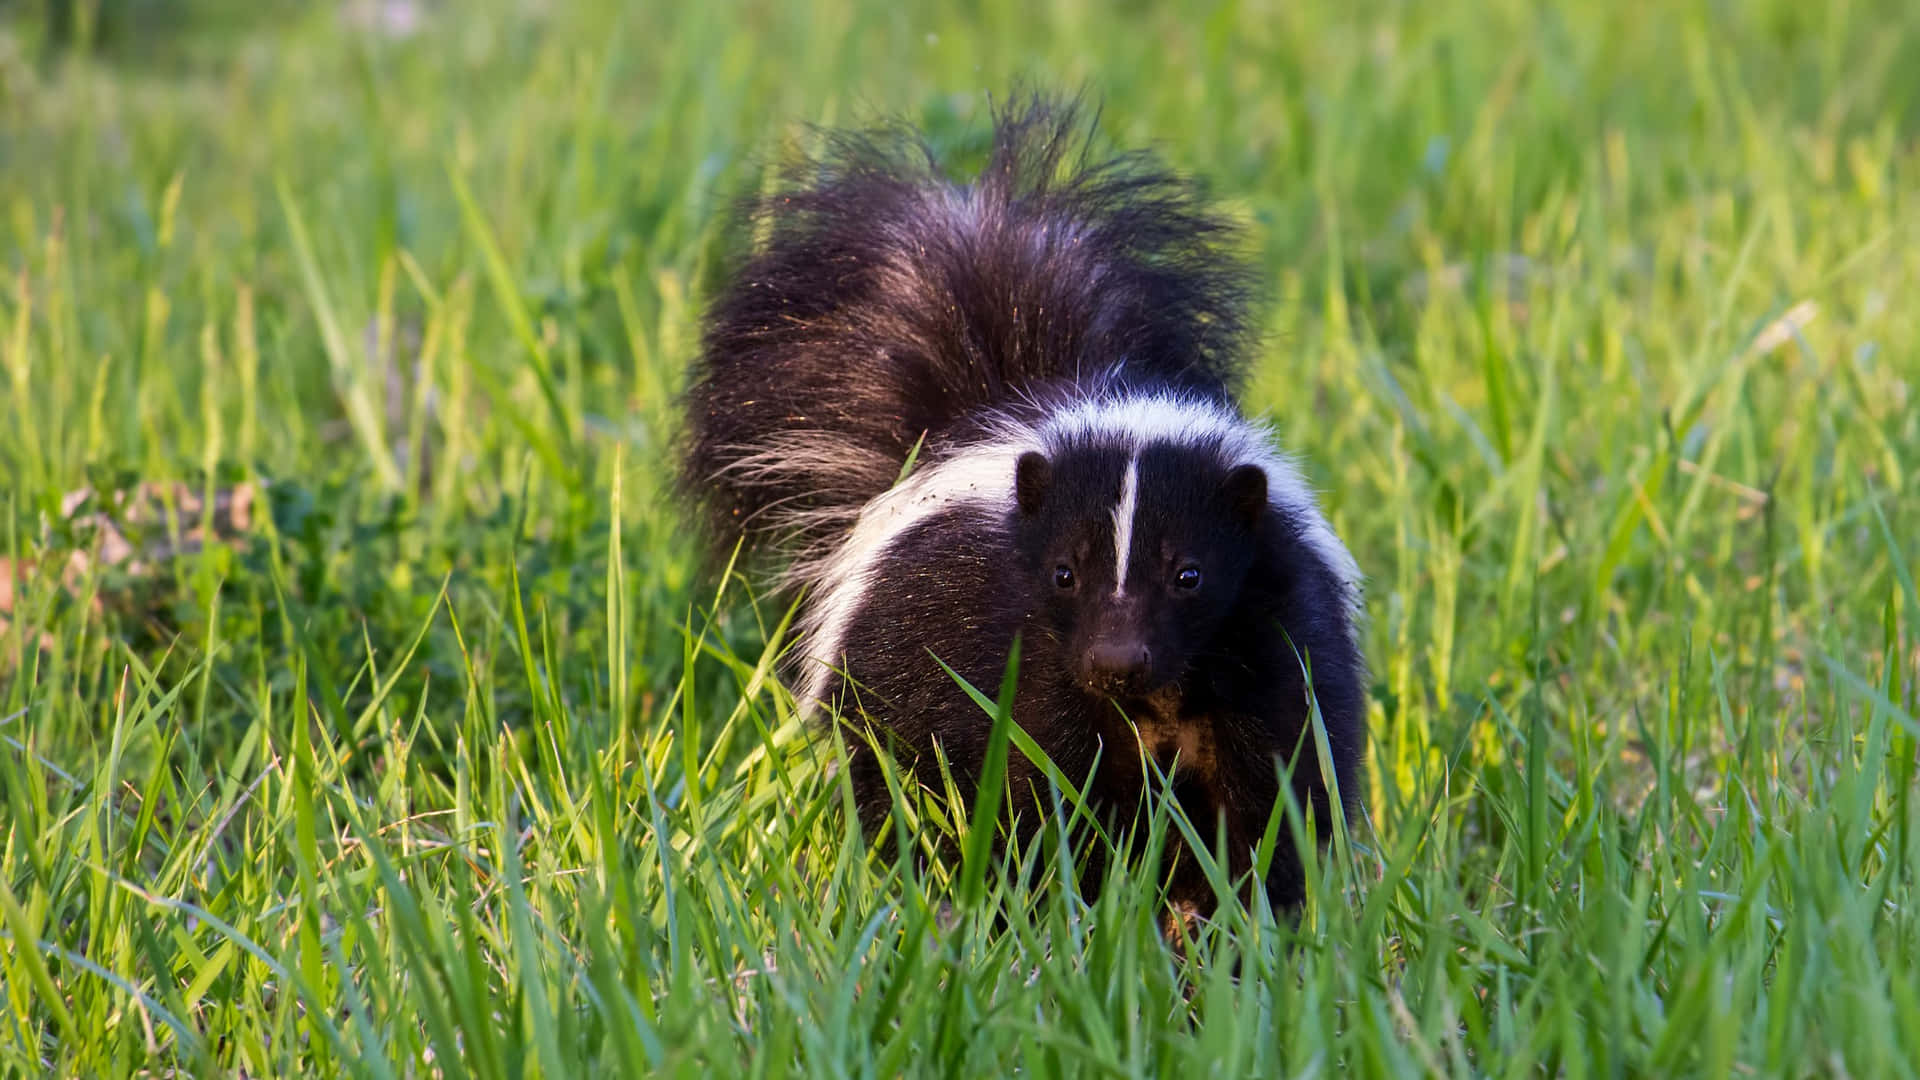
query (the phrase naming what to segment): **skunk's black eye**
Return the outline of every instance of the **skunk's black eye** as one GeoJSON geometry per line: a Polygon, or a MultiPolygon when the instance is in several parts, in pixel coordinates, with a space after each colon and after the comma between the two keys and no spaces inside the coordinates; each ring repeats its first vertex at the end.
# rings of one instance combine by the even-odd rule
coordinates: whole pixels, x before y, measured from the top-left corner
{"type": "Polygon", "coordinates": [[[1072,570],[1064,564],[1056,567],[1053,573],[1053,581],[1057,588],[1064,590],[1069,590],[1073,588],[1076,582],[1075,576],[1072,570]]]}
{"type": "Polygon", "coordinates": [[[1189,591],[1196,589],[1201,585],[1202,575],[1198,567],[1186,566],[1176,570],[1174,577],[1174,583],[1177,588],[1189,591]]]}

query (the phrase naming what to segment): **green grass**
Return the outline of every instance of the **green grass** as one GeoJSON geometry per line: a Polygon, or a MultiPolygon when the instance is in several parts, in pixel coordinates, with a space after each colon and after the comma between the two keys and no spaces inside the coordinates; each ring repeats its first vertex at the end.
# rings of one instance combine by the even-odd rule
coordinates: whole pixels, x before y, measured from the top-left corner
{"type": "Polygon", "coordinates": [[[172,19],[139,2],[104,40],[51,42],[34,4],[0,20],[0,552],[16,581],[0,644],[0,1074],[35,1075],[782,1075],[1913,1075],[1920,1070],[1920,901],[1913,797],[1920,709],[1920,304],[1920,10],[1904,0],[1227,2],[1181,11],[1058,0],[919,13],[890,2],[601,4],[435,4],[419,34],[391,39],[340,19],[337,6],[204,4],[172,19]],[[903,111],[957,151],[976,145],[985,94],[1023,76],[1097,93],[1115,142],[1158,145],[1256,226],[1271,330],[1249,404],[1280,422],[1370,579],[1373,740],[1367,814],[1321,863],[1300,922],[1233,910],[1179,955],[1162,943],[1152,870],[1136,869],[1092,906],[980,863],[887,866],[848,840],[844,794],[798,737],[766,652],[786,613],[702,574],[664,480],[676,389],[719,254],[719,212],[800,124],[903,111]],[[246,534],[132,571],[93,561],[64,588],[59,567],[99,538],[59,518],[63,494],[138,484],[269,485],[246,534]]]}

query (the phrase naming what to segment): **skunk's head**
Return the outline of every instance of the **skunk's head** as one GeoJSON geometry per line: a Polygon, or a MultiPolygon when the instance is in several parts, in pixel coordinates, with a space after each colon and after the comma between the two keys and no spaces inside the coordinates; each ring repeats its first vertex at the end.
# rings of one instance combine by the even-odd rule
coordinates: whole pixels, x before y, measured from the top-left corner
{"type": "Polygon", "coordinates": [[[1015,478],[1017,543],[1024,580],[1034,596],[1034,610],[1067,649],[1068,669],[1087,692],[1123,700],[1144,698],[1182,679],[1196,654],[1208,646],[1236,601],[1259,548],[1257,534],[1268,503],[1268,477],[1258,465],[1229,465],[1205,448],[1153,442],[1145,446],[1083,444],[1051,453],[1027,452],[1018,458],[1015,478]]]}

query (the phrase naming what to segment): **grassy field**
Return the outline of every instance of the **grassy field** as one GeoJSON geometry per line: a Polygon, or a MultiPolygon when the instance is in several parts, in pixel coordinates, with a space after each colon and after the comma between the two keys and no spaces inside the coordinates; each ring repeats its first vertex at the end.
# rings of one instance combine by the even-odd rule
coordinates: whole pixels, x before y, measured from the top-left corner
{"type": "Polygon", "coordinates": [[[0,1075],[787,1075],[1913,1075],[1920,1070],[1920,808],[1913,803],[1920,694],[1920,234],[1920,9],[1906,0],[1225,2],[1191,8],[986,0],[935,13],[886,2],[199,4],[107,0],[56,27],[37,3],[0,8],[0,968],[0,1075]],[[1280,423],[1369,577],[1373,739],[1367,812],[1323,861],[1299,922],[1233,908],[1180,954],[1163,944],[1151,866],[1087,903],[981,863],[892,866],[867,857],[767,668],[785,610],[702,573],[664,482],[676,391],[720,249],[719,213],[807,123],[903,113],[961,154],[978,145],[986,95],[1022,77],[1097,95],[1108,135],[1205,175],[1259,237],[1270,331],[1249,405],[1280,423]]]}

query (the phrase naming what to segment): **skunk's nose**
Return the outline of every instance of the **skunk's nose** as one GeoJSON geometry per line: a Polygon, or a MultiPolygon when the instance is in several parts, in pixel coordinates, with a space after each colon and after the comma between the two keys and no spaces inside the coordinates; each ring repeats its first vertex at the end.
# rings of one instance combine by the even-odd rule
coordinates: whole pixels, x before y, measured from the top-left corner
{"type": "Polygon", "coordinates": [[[1097,642],[1089,648],[1085,657],[1089,684],[1095,689],[1106,692],[1115,692],[1141,688],[1146,680],[1151,656],[1145,643],[1135,640],[1097,642]]]}

